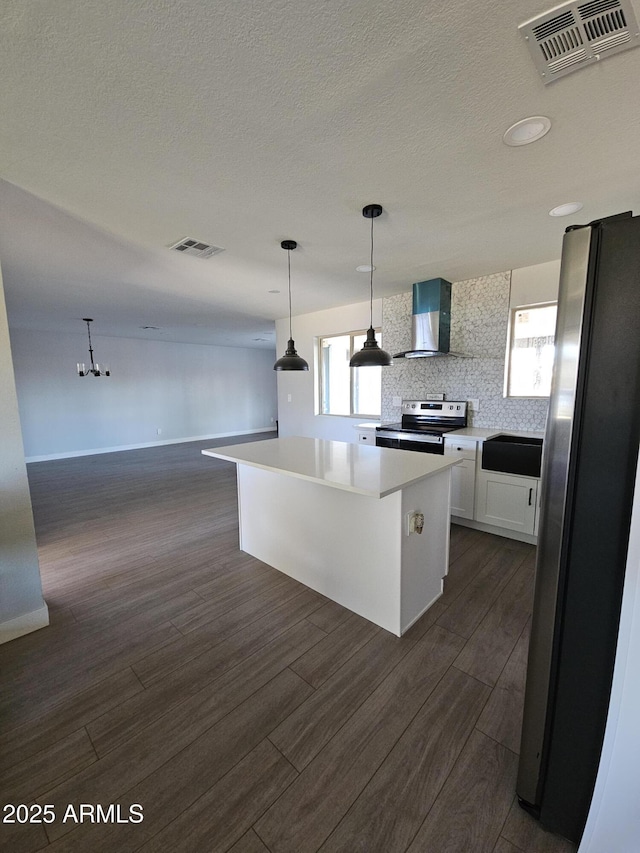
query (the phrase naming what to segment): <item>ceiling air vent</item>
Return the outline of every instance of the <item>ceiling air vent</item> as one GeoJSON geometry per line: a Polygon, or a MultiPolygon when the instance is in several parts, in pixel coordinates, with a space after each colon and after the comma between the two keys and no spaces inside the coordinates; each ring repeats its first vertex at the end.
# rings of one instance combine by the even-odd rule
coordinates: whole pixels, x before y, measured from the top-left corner
{"type": "Polygon", "coordinates": [[[638,26],[630,0],[594,0],[585,3],[569,2],[561,5],[520,25],[518,29],[528,44],[533,60],[545,83],[549,83],[580,68],[611,55],[640,45],[638,26]]]}
{"type": "Polygon", "coordinates": [[[224,251],[224,249],[189,238],[184,238],[169,247],[184,254],[199,257],[204,259],[209,258],[224,251]]]}

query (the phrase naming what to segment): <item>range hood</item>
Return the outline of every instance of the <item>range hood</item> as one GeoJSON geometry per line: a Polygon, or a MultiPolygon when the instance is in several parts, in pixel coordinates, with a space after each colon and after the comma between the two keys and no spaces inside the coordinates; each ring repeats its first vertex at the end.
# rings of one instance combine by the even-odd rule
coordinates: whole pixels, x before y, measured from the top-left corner
{"type": "Polygon", "coordinates": [[[410,350],[394,354],[392,358],[416,358],[440,356],[452,356],[465,357],[460,353],[450,352],[450,329],[451,283],[441,278],[437,278],[413,284],[412,337],[412,346],[410,350]]]}

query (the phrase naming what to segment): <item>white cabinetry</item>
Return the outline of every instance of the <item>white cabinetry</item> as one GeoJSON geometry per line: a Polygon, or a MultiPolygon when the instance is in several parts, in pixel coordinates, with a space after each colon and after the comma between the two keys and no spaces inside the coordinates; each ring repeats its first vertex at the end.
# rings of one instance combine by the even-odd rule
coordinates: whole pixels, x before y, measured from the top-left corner
{"type": "Polygon", "coordinates": [[[477,477],[476,500],[476,512],[475,519],[480,522],[530,535],[535,534],[539,479],[501,473],[479,469],[477,477]]]}
{"type": "Polygon", "coordinates": [[[453,437],[445,437],[445,456],[457,456],[462,457],[462,461],[451,469],[451,513],[454,516],[469,519],[474,519],[476,467],[476,441],[461,438],[457,439],[453,437]]]}

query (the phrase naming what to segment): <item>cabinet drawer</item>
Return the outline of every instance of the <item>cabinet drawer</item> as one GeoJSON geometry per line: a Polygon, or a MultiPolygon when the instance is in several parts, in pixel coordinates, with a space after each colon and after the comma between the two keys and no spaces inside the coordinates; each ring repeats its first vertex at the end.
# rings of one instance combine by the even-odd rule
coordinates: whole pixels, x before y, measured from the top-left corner
{"type": "Polygon", "coordinates": [[[475,460],[477,453],[477,446],[475,441],[460,439],[456,440],[447,438],[445,436],[445,455],[449,455],[462,456],[464,459],[475,460]]]}

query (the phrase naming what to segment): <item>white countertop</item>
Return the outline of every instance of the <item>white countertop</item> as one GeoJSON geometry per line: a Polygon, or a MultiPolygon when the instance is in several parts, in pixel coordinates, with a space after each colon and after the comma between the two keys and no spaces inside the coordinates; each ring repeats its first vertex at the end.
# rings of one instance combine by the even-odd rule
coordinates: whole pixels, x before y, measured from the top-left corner
{"type": "Polygon", "coordinates": [[[494,429],[468,427],[452,431],[445,436],[445,440],[447,437],[456,438],[473,438],[479,441],[483,441],[500,434],[504,434],[521,437],[525,437],[544,438],[544,431],[529,431],[493,428],[494,429]]]}
{"type": "Polygon", "coordinates": [[[445,440],[448,438],[471,438],[482,441],[500,433],[500,430],[483,428],[466,427],[466,428],[457,429],[445,435],[445,440]]]}
{"type": "Polygon", "coordinates": [[[205,455],[315,482],[354,493],[381,498],[418,481],[446,470],[461,461],[456,457],[447,457],[434,454],[407,451],[329,440],[293,436],[202,450],[205,455]]]}

